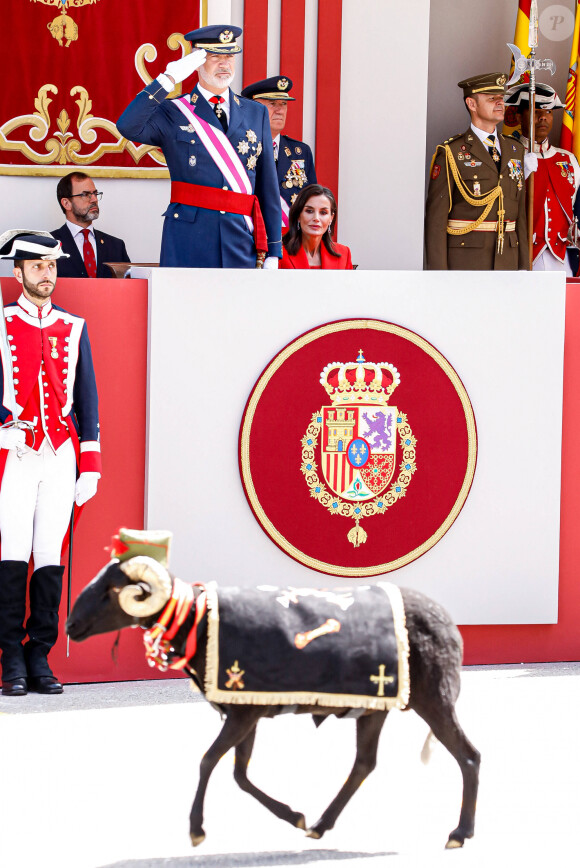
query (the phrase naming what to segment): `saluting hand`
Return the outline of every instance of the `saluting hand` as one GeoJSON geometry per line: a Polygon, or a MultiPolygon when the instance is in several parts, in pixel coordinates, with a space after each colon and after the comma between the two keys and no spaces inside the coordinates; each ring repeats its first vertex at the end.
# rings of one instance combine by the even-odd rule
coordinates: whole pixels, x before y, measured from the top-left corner
{"type": "Polygon", "coordinates": [[[189,54],[176,61],[173,61],[168,64],[164,74],[171,78],[175,84],[182,82],[187,78],[204,63],[206,57],[206,53],[205,49],[196,49],[189,54]]]}

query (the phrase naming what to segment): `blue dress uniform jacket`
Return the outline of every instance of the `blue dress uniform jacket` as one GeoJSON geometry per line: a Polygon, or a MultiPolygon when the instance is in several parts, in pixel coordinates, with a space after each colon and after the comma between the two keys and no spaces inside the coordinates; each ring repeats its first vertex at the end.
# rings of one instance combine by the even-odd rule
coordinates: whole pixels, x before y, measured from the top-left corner
{"type": "Polygon", "coordinates": [[[310,147],[305,143],[291,138],[282,134],[280,138],[276,168],[280,189],[280,194],[290,207],[301,188],[307,185],[317,183],[314,161],[310,147]],[[293,168],[293,163],[298,163],[298,168],[293,168]]]}
{"type": "MultiPolygon", "coordinates": [[[[160,147],[165,156],[172,181],[186,182],[228,190],[232,189],[183,114],[166,95],[155,79],[130,103],[117,122],[117,128],[127,139],[160,147]]],[[[167,267],[202,267],[255,268],[256,252],[253,238],[242,216],[172,202],[165,211],[160,264],[167,267]]],[[[281,257],[281,210],[268,113],[265,106],[238,96],[230,90],[230,114],[227,137],[240,157],[261,207],[268,239],[268,256],[281,257]]],[[[199,117],[221,131],[221,127],[210,104],[195,87],[191,95],[192,106],[199,117]]]]}
{"type": "MultiPolygon", "coordinates": [[[[69,259],[64,258],[58,260],[57,268],[58,276],[63,277],[88,278],[85,265],[76,243],[67,225],[65,224],[58,229],[51,231],[51,235],[61,242],[63,251],[69,255],[69,259]]],[[[97,278],[114,278],[115,276],[104,262],[130,262],[123,240],[95,229],[95,236],[97,252],[97,278]]]]}
{"type": "MultiPolygon", "coordinates": [[[[79,471],[101,472],[100,439],[97,390],[89,338],[85,321],[52,304],[40,320],[32,309],[31,303],[24,300],[21,306],[18,302],[5,306],[4,312],[12,355],[15,395],[21,419],[34,423],[34,444],[31,434],[27,432],[26,441],[28,446],[37,450],[47,436],[56,450],[71,435],[77,454],[79,471]],[[43,396],[39,394],[39,374],[42,370],[43,396]]],[[[0,368],[0,425],[13,417],[4,382],[4,364],[0,368]]]]}

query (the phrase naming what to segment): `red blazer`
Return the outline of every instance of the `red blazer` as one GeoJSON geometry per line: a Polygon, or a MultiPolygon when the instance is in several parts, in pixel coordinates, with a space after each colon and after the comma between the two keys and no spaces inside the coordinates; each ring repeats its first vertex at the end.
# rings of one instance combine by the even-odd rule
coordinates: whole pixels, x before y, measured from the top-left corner
{"type": "MultiPolygon", "coordinates": [[[[321,257],[321,269],[353,269],[350,249],[347,246],[336,243],[334,245],[336,252],[340,254],[339,258],[329,254],[323,243],[320,244],[321,257]]],[[[305,251],[302,245],[295,256],[291,256],[282,244],[283,256],[279,266],[282,269],[310,269],[305,251]]]]}

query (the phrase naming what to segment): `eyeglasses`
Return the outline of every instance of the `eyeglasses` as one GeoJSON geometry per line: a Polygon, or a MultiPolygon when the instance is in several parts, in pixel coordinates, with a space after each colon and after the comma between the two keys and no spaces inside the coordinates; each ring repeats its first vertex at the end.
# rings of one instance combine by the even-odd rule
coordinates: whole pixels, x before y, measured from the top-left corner
{"type": "Polygon", "coordinates": [[[80,197],[84,199],[82,200],[88,201],[94,196],[97,200],[101,200],[103,195],[103,191],[87,191],[77,194],[73,194],[65,198],[71,198],[80,197]]]}

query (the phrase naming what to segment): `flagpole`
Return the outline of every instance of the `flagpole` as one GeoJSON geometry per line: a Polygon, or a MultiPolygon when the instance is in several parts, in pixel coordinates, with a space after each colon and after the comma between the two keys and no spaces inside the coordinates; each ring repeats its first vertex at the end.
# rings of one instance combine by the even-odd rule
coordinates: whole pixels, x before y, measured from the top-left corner
{"type": "MultiPolygon", "coordinates": [[[[529,113],[529,153],[535,153],[535,96],[536,92],[535,79],[535,53],[538,42],[538,17],[537,0],[532,0],[530,11],[530,21],[528,42],[530,50],[530,60],[529,113]]],[[[528,229],[528,241],[529,271],[533,269],[533,241],[534,223],[533,219],[534,207],[534,172],[532,172],[528,180],[528,219],[527,223],[528,229]]]]}

